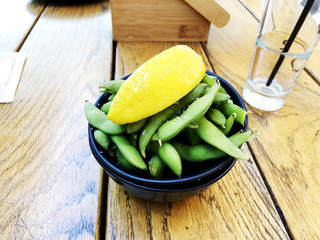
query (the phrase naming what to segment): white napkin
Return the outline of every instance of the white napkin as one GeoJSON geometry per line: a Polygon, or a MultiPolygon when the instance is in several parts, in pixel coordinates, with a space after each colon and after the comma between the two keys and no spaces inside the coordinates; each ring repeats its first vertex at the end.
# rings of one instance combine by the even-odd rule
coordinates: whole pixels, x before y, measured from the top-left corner
{"type": "Polygon", "coordinates": [[[13,101],[14,99],[16,89],[20,79],[26,57],[25,53],[13,52],[5,52],[1,53],[0,51],[0,103],[8,103],[13,101]]]}

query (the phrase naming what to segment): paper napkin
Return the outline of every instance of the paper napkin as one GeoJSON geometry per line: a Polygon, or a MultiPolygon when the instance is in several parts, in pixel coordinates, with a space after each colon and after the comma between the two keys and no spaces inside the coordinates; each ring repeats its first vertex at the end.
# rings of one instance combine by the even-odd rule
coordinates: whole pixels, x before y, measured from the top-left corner
{"type": "Polygon", "coordinates": [[[13,101],[14,99],[16,89],[20,79],[24,64],[26,57],[25,53],[13,52],[5,52],[1,53],[0,51],[0,103],[8,103],[13,101]]]}

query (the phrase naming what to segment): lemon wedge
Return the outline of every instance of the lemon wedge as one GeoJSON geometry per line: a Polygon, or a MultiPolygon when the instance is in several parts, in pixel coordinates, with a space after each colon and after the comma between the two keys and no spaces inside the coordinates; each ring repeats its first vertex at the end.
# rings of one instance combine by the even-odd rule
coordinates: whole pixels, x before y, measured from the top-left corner
{"type": "Polygon", "coordinates": [[[189,47],[184,45],[179,45],[168,49],[150,59],[138,68],[132,74],[124,83],[113,100],[108,116],[109,120],[117,124],[125,124],[137,121],[155,114],[166,108],[184,96],[194,88],[201,80],[205,74],[205,66],[202,60],[202,57],[189,47]]]}

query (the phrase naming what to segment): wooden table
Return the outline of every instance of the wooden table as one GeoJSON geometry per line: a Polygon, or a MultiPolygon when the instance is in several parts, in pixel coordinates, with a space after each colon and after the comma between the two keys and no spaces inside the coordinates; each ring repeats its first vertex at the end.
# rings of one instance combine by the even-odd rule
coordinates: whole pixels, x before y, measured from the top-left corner
{"type": "MultiPolygon", "coordinates": [[[[202,239],[320,239],[320,126],[319,122],[320,80],[319,46],[315,51],[283,108],[279,111],[270,113],[258,111],[248,106],[251,111],[249,127],[260,129],[261,136],[241,148],[253,158],[254,164],[239,160],[229,173],[202,194],[180,202],[159,203],[142,200],[126,193],[102,171],[89,150],[87,131],[87,122],[84,115],[84,100],[95,101],[100,94],[97,86],[110,79],[117,79],[131,72],[152,56],[179,43],[165,42],[112,42],[111,15],[108,2],[93,2],[89,4],[68,5],[18,0],[0,4],[0,51],[17,51],[26,53],[27,59],[13,104],[0,104],[0,239],[202,239]]],[[[208,69],[215,72],[228,81],[240,92],[244,85],[264,1],[244,0],[225,1],[219,0],[218,3],[231,14],[230,22],[223,28],[212,27],[207,43],[185,43],[202,55],[208,69]]]]}

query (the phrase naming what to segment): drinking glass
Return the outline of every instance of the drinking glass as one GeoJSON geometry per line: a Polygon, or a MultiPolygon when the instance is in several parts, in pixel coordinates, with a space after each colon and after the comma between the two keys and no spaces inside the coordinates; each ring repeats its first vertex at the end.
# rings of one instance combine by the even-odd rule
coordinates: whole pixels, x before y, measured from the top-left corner
{"type": "Polygon", "coordinates": [[[294,86],[306,63],[314,49],[320,38],[320,0],[266,0],[263,15],[261,20],[248,74],[246,83],[242,93],[244,100],[252,106],[259,109],[267,111],[272,111],[279,110],[284,104],[287,96],[294,86]]]}

